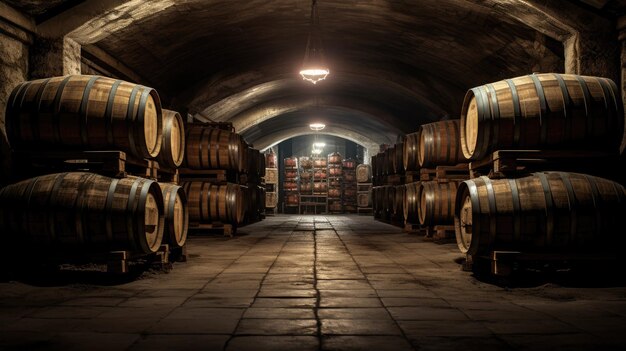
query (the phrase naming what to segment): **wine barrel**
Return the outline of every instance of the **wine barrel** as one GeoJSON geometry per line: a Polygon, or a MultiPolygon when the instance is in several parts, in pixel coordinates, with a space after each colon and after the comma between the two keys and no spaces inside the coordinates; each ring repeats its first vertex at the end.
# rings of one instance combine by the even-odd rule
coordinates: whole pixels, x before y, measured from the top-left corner
{"type": "Polygon", "coordinates": [[[246,173],[247,173],[253,176],[259,176],[260,174],[260,169],[259,171],[260,166],[259,161],[259,152],[257,149],[251,148],[247,148],[247,151],[246,149],[247,154],[246,173]]]}
{"type": "Polygon", "coordinates": [[[265,197],[265,204],[266,208],[273,209],[277,207],[278,201],[277,193],[275,192],[266,192],[265,197]]]}
{"type": "Polygon", "coordinates": [[[418,157],[419,166],[422,168],[433,167],[440,165],[454,165],[466,161],[461,150],[460,144],[459,127],[459,120],[446,120],[422,125],[419,138],[418,157]]]}
{"type": "Polygon", "coordinates": [[[294,180],[285,180],[283,183],[283,187],[284,191],[298,191],[298,182],[297,182],[294,180]]]}
{"type": "Polygon", "coordinates": [[[394,219],[402,221],[404,218],[404,200],[406,196],[406,188],[404,185],[395,186],[395,192],[393,204],[393,215],[394,219]]]}
{"type": "Polygon", "coordinates": [[[403,208],[404,212],[404,218],[407,223],[414,224],[419,224],[419,208],[421,199],[420,188],[420,182],[413,182],[405,185],[405,192],[403,208]]]}
{"type": "Polygon", "coordinates": [[[315,169],[314,174],[314,179],[317,180],[325,180],[327,177],[327,172],[326,168],[321,168],[323,169],[315,169]]]}
{"type": "Polygon", "coordinates": [[[335,188],[329,188],[328,191],[328,197],[331,198],[340,198],[342,194],[342,193],[341,189],[335,188]]]}
{"type": "Polygon", "coordinates": [[[465,157],[472,160],[482,159],[493,151],[501,149],[555,148],[564,149],[592,149],[617,153],[623,141],[624,127],[624,114],[620,91],[613,81],[606,78],[551,73],[524,76],[488,84],[471,89],[467,93],[463,104],[460,122],[460,134],[462,150],[465,157]]]}
{"type": "Polygon", "coordinates": [[[341,165],[334,164],[330,164],[328,167],[328,171],[330,176],[333,177],[341,177],[343,173],[343,169],[342,169],[341,165]]]}
{"type": "Polygon", "coordinates": [[[372,192],[359,192],[357,195],[357,201],[358,207],[363,208],[368,208],[372,206],[372,192]]]}
{"type": "Polygon", "coordinates": [[[286,194],[285,197],[285,204],[291,206],[297,206],[299,203],[299,198],[298,194],[286,194]]]}
{"type": "Polygon", "coordinates": [[[141,158],[149,158],[157,156],[161,148],[163,126],[161,102],[157,92],[151,88],[123,81],[105,77],[85,75],[70,75],[24,82],[15,88],[9,98],[6,111],[6,131],[13,148],[18,150],[35,148],[40,151],[43,145],[56,148],[100,150],[105,149],[119,149],[141,158]]]}
{"type": "Polygon", "coordinates": [[[275,154],[271,148],[270,148],[268,152],[265,153],[265,163],[267,168],[278,168],[278,162],[276,154],[275,154]]]}
{"type": "Polygon", "coordinates": [[[187,194],[189,218],[190,222],[201,223],[206,223],[219,222],[233,224],[239,224],[243,222],[245,209],[242,190],[239,185],[230,183],[222,184],[218,184],[201,181],[190,181],[188,182],[183,182],[182,186],[187,194]]]}
{"type": "Polygon", "coordinates": [[[183,247],[187,238],[189,215],[187,205],[187,198],[184,189],[180,186],[168,183],[158,183],[161,189],[163,195],[164,211],[164,237],[163,241],[173,247],[183,247]]]}
{"type": "Polygon", "coordinates": [[[325,182],[314,182],[313,185],[313,192],[317,194],[327,193],[328,191],[328,184],[325,182]]]}
{"type": "Polygon", "coordinates": [[[301,157],[299,158],[300,166],[304,169],[309,169],[313,168],[313,160],[309,157],[301,157]]]}
{"type": "Polygon", "coordinates": [[[199,125],[190,125],[186,130],[186,137],[185,160],[186,167],[192,169],[220,169],[238,172],[244,171],[246,167],[247,153],[245,143],[239,134],[234,133],[230,131],[199,125]]]}
{"type": "Polygon", "coordinates": [[[446,225],[452,225],[454,222],[454,208],[458,183],[453,181],[442,183],[435,181],[429,181],[425,182],[421,182],[419,191],[421,199],[418,207],[419,223],[425,226],[446,225]]]}
{"type": "Polygon", "coordinates": [[[327,159],[325,158],[319,158],[319,157],[313,159],[313,166],[317,168],[326,168],[327,166],[327,159]]]}
{"type": "Polygon", "coordinates": [[[377,161],[377,154],[372,156],[371,156],[370,160],[371,174],[372,177],[376,176],[376,177],[378,176],[377,161]]]}
{"type": "Polygon", "coordinates": [[[356,176],[357,182],[362,183],[368,183],[371,181],[372,169],[371,165],[365,164],[361,164],[356,167],[356,176]]]}
{"type": "Polygon", "coordinates": [[[342,166],[344,169],[348,169],[353,170],[357,167],[357,161],[351,158],[347,158],[349,159],[344,159],[342,162],[342,166]]]}
{"type": "Polygon", "coordinates": [[[354,170],[353,170],[348,169],[343,171],[343,178],[346,184],[347,183],[355,183],[356,181],[356,175],[354,170]]]}
{"type": "Polygon", "coordinates": [[[342,163],[342,155],[337,152],[335,152],[328,155],[328,163],[332,165],[341,165],[342,163]]]}
{"type": "Polygon", "coordinates": [[[289,168],[297,168],[298,166],[298,159],[294,157],[289,157],[284,159],[284,167],[289,168]]]}
{"type": "Polygon", "coordinates": [[[346,197],[348,199],[354,198],[355,197],[357,193],[356,188],[346,187],[345,187],[342,192],[345,198],[346,197]]]}
{"type": "Polygon", "coordinates": [[[419,171],[419,162],[418,158],[419,150],[420,130],[418,132],[407,134],[404,141],[403,148],[403,163],[405,171],[419,171]]]}
{"type": "Polygon", "coordinates": [[[377,218],[381,218],[382,216],[383,202],[383,187],[381,186],[376,186],[372,188],[372,202],[374,217],[377,218]]]}
{"type": "Polygon", "coordinates": [[[489,254],[492,250],[510,250],[531,253],[543,252],[560,253],[622,253],[626,238],[623,234],[623,219],[626,212],[626,192],[623,186],[610,180],[582,174],[558,172],[540,172],[524,178],[494,180],[484,177],[472,179],[459,184],[456,198],[455,217],[455,228],[458,246],[462,252],[477,255],[489,254]]]}
{"type": "Polygon", "coordinates": [[[391,219],[391,218],[393,214],[393,206],[395,199],[395,190],[396,190],[394,186],[384,186],[384,218],[387,219],[391,219]]]}
{"type": "Polygon", "coordinates": [[[395,174],[394,166],[395,150],[396,152],[395,147],[391,147],[386,150],[385,150],[383,158],[383,175],[390,175],[395,174]]]}
{"type": "Polygon", "coordinates": [[[265,177],[266,175],[266,164],[264,155],[257,151],[258,165],[258,171],[259,177],[265,177]]]}
{"type": "Polygon", "coordinates": [[[304,194],[311,194],[313,190],[313,184],[309,181],[305,181],[307,182],[301,182],[300,185],[300,192],[304,194]]]}
{"type": "Polygon", "coordinates": [[[289,168],[285,169],[285,178],[288,179],[295,179],[298,177],[298,173],[297,169],[287,169],[289,168]]]}
{"type": "Polygon", "coordinates": [[[162,166],[173,168],[178,168],[182,163],[184,159],[185,147],[185,131],[182,118],[178,112],[169,110],[163,109],[163,129],[161,146],[160,151],[156,159],[161,167],[162,166]]]}
{"type": "Polygon", "coordinates": [[[377,162],[378,176],[381,177],[385,175],[386,175],[387,169],[386,171],[385,156],[385,152],[384,152],[377,154],[377,158],[376,160],[377,162]]]}
{"type": "Polygon", "coordinates": [[[156,252],[162,243],[164,230],[163,199],[161,191],[156,182],[141,178],[114,179],[90,173],[75,172],[46,175],[22,181],[0,189],[0,232],[4,236],[3,242],[14,250],[24,244],[36,247],[45,247],[64,250],[89,251],[104,251],[127,250],[137,253],[146,254],[156,252]]]}
{"type": "Polygon", "coordinates": [[[308,181],[312,179],[313,177],[313,172],[309,171],[304,171],[304,170],[299,173],[301,181],[308,181]]]}
{"type": "Polygon", "coordinates": [[[393,174],[404,174],[403,154],[404,144],[405,143],[399,143],[394,145],[393,152],[393,157],[391,161],[391,169],[393,174]]]}

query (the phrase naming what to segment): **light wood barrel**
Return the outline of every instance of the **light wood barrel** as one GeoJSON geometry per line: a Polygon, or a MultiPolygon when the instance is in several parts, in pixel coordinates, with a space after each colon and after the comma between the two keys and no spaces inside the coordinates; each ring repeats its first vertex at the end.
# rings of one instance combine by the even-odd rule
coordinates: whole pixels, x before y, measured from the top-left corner
{"type": "Polygon", "coordinates": [[[455,219],[455,227],[458,246],[462,252],[474,255],[485,255],[494,250],[508,250],[532,253],[540,252],[561,253],[567,252],[584,253],[623,253],[626,237],[623,232],[624,215],[626,211],[626,194],[623,186],[613,181],[582,174],[558,172],[541,172],[525,178],[492,180],[486,177],[471,179],[459,184],[456,200],[455,219]]]}
{"type": "Polygon", "coordinates": [[[501,149],[544,149],[548,148],[569,149],[592,149],[618,153],[623,140],[624,128],[624,114],[620,91],[612,80],[605,78],[551,73],[529,75],[484,85],[472,89],[467,92],[461,113],[460,132],[462,150],[465,157],[472,160],[482,159],[493,151],[501,149]]]}
{"type": "Polygon", "coordinates": [[[415,224],[419,224],[419,209],[421,198],[420,189],[421,191],[420,182],[414,182],[412,183],[405,184],[405,191],[403,208],[404,214],[404,218],[407,223],[415,224]]]}
{"type": "Polygon", "coordinates": [[[357,195],[357,201],[358,207],[363,208],[368,208],[372,206],[372,193],[371,191],[369,192],[359,192],[357,195]]]}
{"type": "Polygon", "coordinates": [[[141,158],[155,157],[160,152],[163,131],[161,102],[157,92],[151,88],[105,77],[84,75],[63,76],[25,82],[16,87],[9,98],[6,111],[6,128],[9,140],[15,150],[40,149],[45,145],[55,148],[102,150],[107,149],[119,149],[141,158]]]}
{"type": "Polygon", "coordinates": [[[265,197],[266,201],[265,199],[266,208],[272,209],[277,207],[278,201],[277,193],[275,192],[266,192],[265,197]]]}
{"type": "Polygon", "coordinates": [[[173,247],[183,247],[186,241],[188,229],[189,215],[187,205],[187,198],[184,189],[180,186],[168,183],[159,183],[163,195],[164,211],[164,242],[173,247]]]}
{"type": "Polygon", "coordinates": [[[420,131],[406,135],[403,146],[403,163],[405,171],[419,171],[419,162],[418,157],[419,151],[419,147],[420,131]]]}
{"type": "Polygon", "coordinates": [[[466,161],[461,150],[459,131],[459,120],[446,120],[422,125],[419,139],[418,156],[418,160],[420,168],[426,168],[441,165],[454,165],[466,161]]]}
{"type": "Polygon", "coordinates": [[[185,146],[185,131],[182,118],[178,112],[165,109],[163,109],[163,129],[161,147],[160,151],[156,159],[160,165],[172,168],[176,168],[180,166],[184,160],[185,146]]]}
{"type": "Polygon", "coordinates": [[[246,166],[246,148],[243,140],[240,135],[230,131],[199,125],[189,125],[186,130],[186,139],[185,162],[187,168],[194,169],[219,169],[239,172],[243,171],[246,166]]]}
{"type": "Polygon", "coordinates": [[[376,186],[372,188],[372,205],[374,216],[379,219],[382,215],[383,201],[382,202],[383,196],[383,187],[381,186],[376,186]]]}
{"type": "Polygon", "coordinates": [[[206,223],[219,222],[233,224],[239,224],[243,222],[244,216],[244,202],[242,190],[239,185],[230,183],[222,184],[217,184],[200,181],[194,181],[190,182],[183,182],[182,185],[187,195],[189,216],[189,221],[196,223],[206,223]]]}
{"type": "MultiPolygon", "coordinates": [[[[126,250],[143,254],[156,252],[162,244],[164,225],[162,192],[156,182],[141,178],[114,179],[90,173],[77,172],[46,175],[26,180],[0,189],[0,232],[6,242],[65,250],[86,251],[105,251],[126,250]]],[[[17,248],[10,246],[13,251],[17,248]]]]}
{"type": "Polygon", "coordinates": [[[445,183],[440,183],[436,181],[429,181],[427,182],[421,182],[419,191],[421,199],[418,207],[418,211],[420,223],[425,226],[446,225],[452,225],[454,222],[454,208],[458,183],[453,181],[445,183]]]}
{"type": "Polygon", "coordinates": [[[361,164],[356,167],[356,178],[357,182],[362,183],[367,183],[371,182],[372,169],[370,164],[361,164]]]}

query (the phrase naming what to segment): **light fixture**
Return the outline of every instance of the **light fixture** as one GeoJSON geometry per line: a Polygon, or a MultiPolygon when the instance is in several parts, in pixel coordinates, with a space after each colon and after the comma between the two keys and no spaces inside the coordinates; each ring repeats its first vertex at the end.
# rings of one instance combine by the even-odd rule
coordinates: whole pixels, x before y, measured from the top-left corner
{"type": "Polygon", "coordinates": [[[313,155],[318,155],[322,153],[322,149],[313,148],[311,152],[312,152],[313,155]]]}
{"type": "Polygon", "coordinates": [[[313,144],[313,147],[316,148],[322,149],[327,145],[323,142],[317,142],[313,144]]]}
{"type": "Polygon", "coordinates": [[[325,124],[321,123],[313,123],[309,125],[310,129],[314,131],[319,131],[324,129],[325,128],[325,124]]]}
{"type": "Polygon", "coordinates": [[[319,17],[317,9],[317,0],[312,0],[309,32],[302,67],[299,73],[305,81],[308,81],[314,84],[326,78],[330,72],[325,62],[319,22],[319,17]]]}

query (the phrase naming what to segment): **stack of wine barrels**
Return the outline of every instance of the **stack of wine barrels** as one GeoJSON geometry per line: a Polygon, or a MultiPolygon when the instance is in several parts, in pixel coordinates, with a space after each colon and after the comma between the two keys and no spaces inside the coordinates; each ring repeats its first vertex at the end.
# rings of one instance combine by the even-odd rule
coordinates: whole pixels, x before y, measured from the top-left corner
{"type": "Polygon", "coordinates": [[[299,177],[300,193],[304,195],[311,195],[313,192],[313,160],[309,157],[299,157],[299,177]]]}
{"type": "Polygon", "coordinates": [[[261,154],[260,151],[248,145],[246,152],[247,154],[247,165],[245,174],[242,178],[246,180],[241,182],[241,188],[243,192],[245,213],[244,216],[244,224],[250,224],[262,220],[265,216],[265,203],[266,199],[264,178],[266,174],[266,168],[265,155],[261,154]]]}
{"type": "Polygon", "coordinates": [[[264,173],[260,168],[264,162],[258,160],[262,157],[249,150],[247,143],[232,128],[223,125],[199,124],[195,123],[187,125],[186,132],[186,150],[184,164],[186,168],[181,171],[182,185],[186,192],[188,198],[190,221],[195,228],[207,224],[227,224],[238,226],[243,224],[251,207],[249,204],[252,192],[256,198],[258,191],[255,186],[249,191],[249,187],[240,185],[241,175],[249,173],[256,175],[264,173]],[[226,175],[226,179],[217,177],[209,177],[215,171],[222,172],[226,175]]]}
{"type": "Polygon", "coordinates": [[[357,208],[357,189],[356,170],[357,164],[356,160],[349,158],[342,161],[343,182],[342,187],[342,201],[343,211],[347,213],[352,213],[356,212],[357,208]]]}
{"type": "Polygon", "coordinates": [[[358,207],[357,212],[363,211],[364,213],[372,208],[372,169],[370,164],[359,164],[356,168],[357,192],[357,203],[358,207]]]}
{"type": "Polygon", "coordinates": [[[621,219],[626,211],[626,194],[622,183],[582,173],[602,172],[589,164],[606,164],[605,168],[622,169],[624,165],[609,161],[611,155],[618,155],[624,146],[624,114],[620,91],[612,80],[604,78],[553,73],[529,75],[483,85],[469,90],[464,101],[460,123],[461,150],[466,158],[477,161],[487,158],[495,151],[503,149],[523,150],[527,149],[548,150],[566,153],[571,157],[581,151],[594,151],[608,155],[606,159],[593,160],[583,154],[578,162],[581,172],[564,172],[549,164],[543,164],[544,170],[507,179],[493,179],[483,176],[459,183],[455,200],[455,227],[457,243],[461,251],[475,257],[489,256],[493,251],[504,250],[535,254],[601,254],[607,257],[623,257],[624,238],[621,219]]]}
{"type": "Polygon", "coordinates": [[[342,155],[337,152],[327,155],[328,161],[328,211],[332,213],[343,213],[343,178],[342,155]]]}
{"type": "Polygon", "coordinates": [[[375,188],[382,187],[383,189],[379,191],[372,191],[373,203],[379,203],[386,209],[383,211],[374,211],[375,217],[377,213],[383,217],[380,218],[400,224],[405,222],[404,217],[404,198],[406,191],[404,183],[405,183],[404,151],[408,141],[405,136],[399,136],[396,144],[383,150],[372,157],[373,183],[375,188]],[[378,199],[377,196],[382,196],[382,199],[378,199]]]}
{"type": "Polygon", "coordinates": [[[266,214],[270,213],[274,214],[277,208],[278,202],[278,160],[276,155],[271,148],[265,155],[265,162],[266,166],[265,175],[265,185],[266,189],[265,200],[265,210],[266,214]]]}
{"type": "Polygon", "coordinates": [[[283,183],[284,200],[284,204],[285,208],[297,208],[299,205],[299,197],[298,174],[298,159],[295,157],[289,157],[284,159],[284,178],[283,183]]]}
{"type": "MultiPolygon", "coordinates": [[[[33,179],[29,169],[16,169],[22,181],[0,189],[0,230],[8,241],[32,247],[52,246],[70,253],[123,250],[138,254],[154,253],[165,242],[172,247],[182,247],[186,242],[188,220],[186,197],[179,185],[135,177],[118,179],[87,172],[69,172],[39,175],[33,179]],[[100,224],[104,217],[105,225],[100,224]]],[[[118,150],[127,153],[127,159],[150,160],[146,165],[159,164],[159,168],[173,173],[183,161],[185,149],[185,134],[182,119],[177,112],[162,109],[158,94],[154,89],[132,83],[100,76],[80,75],[69,75],[25,82],[16,87],[9,98],[6,111],[6,129],[10,142],[15,152],[45,154],[52,151],[58,156],[77,152],[118,150]]],[[[107,170],[85,166],[87,170],[102,172],[107,170]]]]}

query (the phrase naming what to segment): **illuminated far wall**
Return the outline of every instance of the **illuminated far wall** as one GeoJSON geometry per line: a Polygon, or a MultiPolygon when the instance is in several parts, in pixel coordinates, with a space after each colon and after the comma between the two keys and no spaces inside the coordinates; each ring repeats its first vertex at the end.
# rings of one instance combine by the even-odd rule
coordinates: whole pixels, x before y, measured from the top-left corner
{"type": "Polygon", "coordinates": [[[363,163],[364,157],[364,148],[360,145],[352,141],[339,137],[327,135],[304,135],[285,140],[278,145],[279,154],[281,158],[293,156],[299,157],[304,156],[312,156],[311,152],[313,143],[317,142],[326,143],[320,155],[325,157],[329,154],[335,152],[339,152],[343,158],[351,158],[356,159],[359,163],[363,163]]]}

